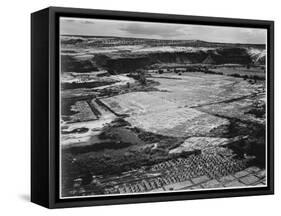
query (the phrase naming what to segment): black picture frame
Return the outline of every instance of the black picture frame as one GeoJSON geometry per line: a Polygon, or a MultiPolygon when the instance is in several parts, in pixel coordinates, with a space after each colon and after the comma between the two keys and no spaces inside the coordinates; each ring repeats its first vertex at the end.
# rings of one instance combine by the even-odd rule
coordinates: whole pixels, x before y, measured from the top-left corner
{"type": "Polygon", "coordinates": [[[163,14],[116,11],[84,9],[53,7],[50,7],[36,12],[31,15],[31,201],[48,208],[55,208],[88,206],[118,204],[183,200],[228,197],[274,194],[274,21],[237,19],[163,14]],[[267,55],[268,59],[267,64],[267,73],[268,99],[267,104],[268,114],[267,119],[268,141],[267,162],[268,166],[267,170],[268,182],[267,187],[255,188],[232,189],[205,191],[197,191],[151,194],[118,196],[88,197],[83,198],[59,199],[59,182],[58,178],[59,174],[59,110],[58,112],[59,103],[59,24],[58,20],[60,16],[86,18],[97,18],[119,20],[142,21],[168,23],[191,24],[241,27],[262,28],[267,28],[267,55]]]}

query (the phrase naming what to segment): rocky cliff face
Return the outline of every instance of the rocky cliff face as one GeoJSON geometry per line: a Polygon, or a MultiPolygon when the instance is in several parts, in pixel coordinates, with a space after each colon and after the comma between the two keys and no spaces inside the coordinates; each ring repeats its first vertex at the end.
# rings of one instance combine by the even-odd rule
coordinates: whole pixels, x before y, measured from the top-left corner
{"type": "Polygon", "coordinates": [[[235,44],[229,44],[211,43],[203,41],[170,41],[124,38],[113,38],[99,37],[95,38],[83,37],[65,37],[61,46],[69,52],[62,55],[61,64],[63,72],[90,72],[104,69],[115,74],[133,72],[138,69],[144,68],[154,64],[168,63],[187,64],[237,64],[246,65],[251,64],[264,65],[265,61],[266,53],[264,45],[235,44]]]}
{"type": "Polygon", "coordinates": [[[94,71],[98,71],[98,69],[96,66],[95,61],[92,60],[94,59],[78,59],[70,55],[62,55],[61,58],[61,68],[62,72],[71,72],[84,73],[94,71]]]}
{"type": "Polygon", "coordinates": [[[256,59],[248,53],[247,49],[241,48],[221,48],[216,50],[212,50],[207,52],[200,51],[196,52],[177,52],[173,53],[167,52],[150,53],[131,56],[129,55],[118,57],[112,58],[108,57],[108,58],[102,57],[103,61],[94,60],[98,66],[104,69],[117,73],[126,73],[134,71],[138,69],[158,63],[174,63],[197,64],[240,64],[245,65],[255,63],[263,63],[260,61],[256,61],[256,59]]]}
{"type": "Polygon", "coordinates": [[[153,62],[153,60],[148,57],[143,56],[139,56],[139,57],[124,57],[113,59],[109,59],[102,65],[101,66],[105,69],[109,71],[111,73],[125,73],[132,72],[138,69],[143,68],[152,64],[153,62]]]}

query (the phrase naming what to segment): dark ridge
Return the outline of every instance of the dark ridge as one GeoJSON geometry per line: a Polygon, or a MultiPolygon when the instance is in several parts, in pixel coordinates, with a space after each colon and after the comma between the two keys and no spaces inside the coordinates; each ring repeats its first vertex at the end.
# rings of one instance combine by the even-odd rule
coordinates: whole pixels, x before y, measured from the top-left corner
{"type": "Polygon", "coordinates": [[[98,69],[92,60],[82,60],[80,59],[78,60],[73,57],[69,55],[61,55],[61,72],[72,72],[81,73],[85,72],[98,71],[98,69]]]}

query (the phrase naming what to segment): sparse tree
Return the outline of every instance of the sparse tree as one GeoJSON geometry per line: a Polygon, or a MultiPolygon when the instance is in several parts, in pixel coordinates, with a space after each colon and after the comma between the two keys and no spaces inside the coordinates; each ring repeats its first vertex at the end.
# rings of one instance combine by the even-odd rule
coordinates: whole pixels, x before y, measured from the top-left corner
{"type": "Polygon", "coordinates": [[[139,80],[142,85],[147,85],[147,83],[144,70],[140,70],[139,72],[138,70],[139,80]]]}

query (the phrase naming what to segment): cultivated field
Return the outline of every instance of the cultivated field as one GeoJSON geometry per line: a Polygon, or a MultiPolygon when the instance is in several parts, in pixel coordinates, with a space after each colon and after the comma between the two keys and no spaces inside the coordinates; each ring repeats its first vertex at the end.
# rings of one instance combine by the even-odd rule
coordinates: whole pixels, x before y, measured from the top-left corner
{"type": "MultiPolygon", "coordinates": [[[[157,74],[152,72],[146,81],[153,81],[155,87],[151,89],[130,87],[135,90],[128,90],[125,83],[119,86],[123,93],[84,101],[78,101],[72,105],[72,111],[78,112],[71,116],[72,121],[81,115],[80,122],[67,121],[64,125],[65,129],[61,137],[64,155],[82,165],[91,173],[96,173],[99,191],[94,192],[86,187],[81,191],[73,191],[76,195],[83,194],[150,192],[157,192],[167,190],[210,188],[217,187],[246,186],[240,180],[233,176],[236,173],[244,170],[252,164],[264,167],[264,133],[264,110],[265,94],[263,81],[252,83],[247,80],[230,76],[209,74],[197,72],[190,72],[179,75],[172,73],[157,74]],[[196,167],[196,163],[203,164],[210,160],[208,167],[203,166],[193,170],[179,164],[175,171],[172,167],[167,171],[163,171],[161,163],[169,165],[171,159],[183,160],[193,153],[195,158],[192,166],[196,167]],[[94,113],[89,112],[91,107],[95,109],[94,113]],[[228,180],[223,177],[231,174],[228,180]],[[152,168],[152,164],[160,170],[152,168]]],[[[252,182],[257,183],[264,181],[264,177],[257,177],[246,172],[252,182]]],[[[72,167],[73,173],[77,172],[77,177],[83,175],[72,167]]],[[[63,163],[67,164],[69,159],[65,158],[63,163]]]]}
{"type": "Polygon", "coordinates": [[[77,36],[63,35],[61,39],[61,132],[60,136],[61,156],[61,184],[63,197],[111,194],[142,193],[154,193],[173,190],[197,190],[215,188],[266,186],[266,162],[265,158],[266,146],[266,83],[265,70],[266,53],[264,44],[241,44],[213,43],[196,40],[162,40],[114,37],[77,36]]]}

